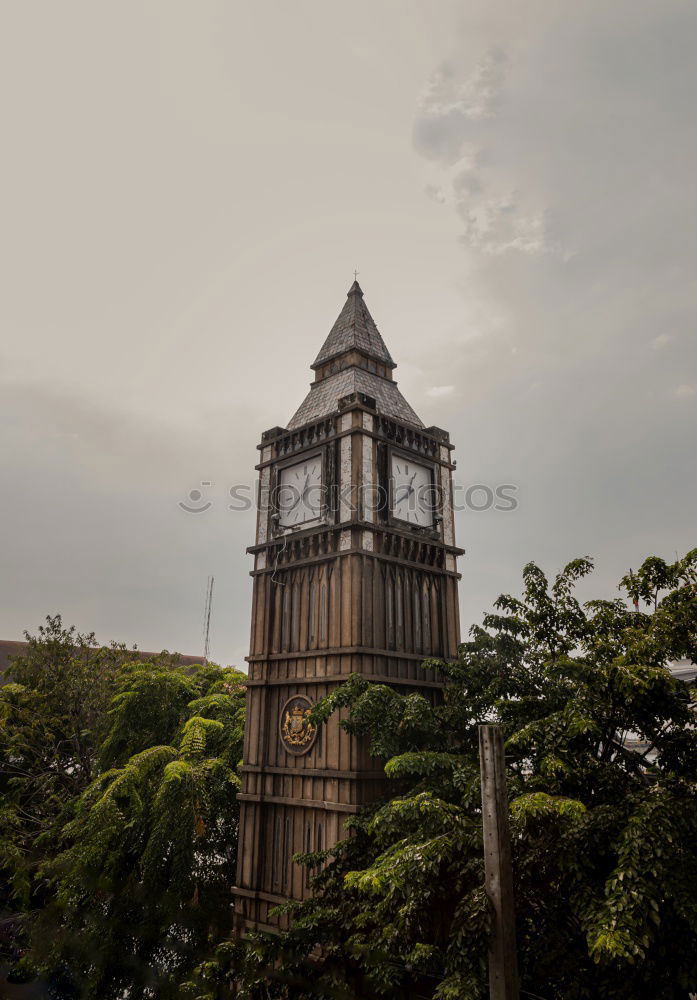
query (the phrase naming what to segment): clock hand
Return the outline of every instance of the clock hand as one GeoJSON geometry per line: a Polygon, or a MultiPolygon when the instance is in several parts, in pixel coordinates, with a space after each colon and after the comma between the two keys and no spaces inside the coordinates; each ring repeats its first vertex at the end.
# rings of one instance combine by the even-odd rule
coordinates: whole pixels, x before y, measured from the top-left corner
{"type": "MultiPolygon", "coordinates": [[[[400,488],[406,490],[405,497],[410,496],[414,491],[412,484],[417,473],[414,473],[411,478],[409,482],[406,486],[400,488]]],[[[395,503],[398,503],[398,498],[395,496],[395,503]]]]}
{"type": "Polygon", "coordinates": [[[304,501],[306,492],[309,478],[309,476],[307,476],[302,492],[299,493],[293,503],[286,512],[286,514],[290,514],[302,499],[303,503],[304,501]]]}
{"type": "MultiPolygon", "coordinates": [[[[302,492],[298,494],[295,500],[286,513],[290,513],[300,501],[304,499],[304,496],[306,485],[302,492]]],[[[307,486],[307,479],[306,484],[307,486]]]]}

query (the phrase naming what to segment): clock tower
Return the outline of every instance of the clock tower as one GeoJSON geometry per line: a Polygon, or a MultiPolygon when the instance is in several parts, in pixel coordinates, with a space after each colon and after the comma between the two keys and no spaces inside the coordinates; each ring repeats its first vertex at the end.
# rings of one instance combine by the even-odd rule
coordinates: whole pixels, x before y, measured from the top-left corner
{"type": "Polygon", "coordinates": [[[383,763],[370,757],[365,742],[341,729],[342,710],[316,729],[307,717],[312,706],[354,673],[406,692],[417,691],[434,700],[441,688],[433,673],[419,669],[425,657],[455,658],[459,639],[456,556],[452,496],[452,448],[447,431],[425,426],[404,398],[392,374],[396,366],[367,307],[357,280],[312,366],[315,376],[308,394],[286,427],[275,427],[261,434],[256,544],[248,550],[254,556],[252,617],[243,777],[240,799],[239,855],[234,900],[238,929],[275,929],[286,924],[268,915],[275,905],[310,894],[306,871],[292,861],[293,855],[329,848],[343,837],[346,817],[385,792],[383,763]]]}

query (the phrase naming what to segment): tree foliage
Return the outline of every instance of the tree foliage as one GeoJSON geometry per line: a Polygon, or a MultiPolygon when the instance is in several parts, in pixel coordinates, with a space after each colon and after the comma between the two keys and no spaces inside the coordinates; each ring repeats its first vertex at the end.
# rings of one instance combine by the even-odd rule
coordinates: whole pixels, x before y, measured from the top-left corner
{"type": "Polygon", "coordinates": [[[620,598],[579,602],[575,586],[593,569],[589,559],[574,560],[551,581],[532,563],[524,568],[521,596],[502,595],[450,664],[428,660],[422,667],[445,681],[439,701],[353,676],[313,710],[319,725],[341,706],[348,709],[345,727],[368,741],[391,783],[392,794],[349,820],[346,839],[331,850],[304,857],[315,891],[313,899],[284,907],[293,917],[288,933],[242,941],[231,936],[229,888],[233,882],[238,820],[236,793],[244,723],[242,674],[214,666],[181,667],[168,653],[146,664],[120,645],[105,649],[51,618],[15,667],[12,682],[0,690],[1,892],[13,931],[15,969],[44,976],[46,994],[57,998],[236,1000],[379,1000],[482,1000],[488,995],[486,961],[491,912],[484,889],[477,725],[494,721],[504,728],[512,836],[518,943],[523,994],[549,1000],[685,1000],[697,987],[697,742],[692,690],[666,668],[675,659],[697,660],[697,553],[696,549],[672,564],[652,557],[622,579],[620,598]]]}
{"type": "Polygon", "coordinates": [[[98,648],[93,634],[85,635],[63,625],[60,616],[48,617],[36,636],[26,633],[27,649],[12,665],[9,684],[0,689],[0,788],[3,794],[0,809],[0,861],[3,883],[3,910],[15,914],[19,925],[26,922],[22,914],[41,908],[46,900],[46,882],[38,873],[76,802],[94,776],[98,748],[107,728],[107,710],[115,689],[117,674],[133,654],[120,645],[98,648]]]}
{"type": "MultiPolygon", "coordinates": [[[[501,596],[481,627],[474,626],[455,663],[424,663],[426,671],[440,670],[446,683],[440,704],[353,677],[314,711],[318,723],[342,705],[350,708],[346,728],[367,738],[395,785],[395,796],[352,821],[352,835],[325,856],[314,899],[291,907],[295,921],[289,933],[275,940],[259,938],[244,971],[241,997],[432,997],[444,1000],[480,1000],[488,995],[486,961],[490,914],[484,891],[477,725],[494,720],[504,728],[511,818],[519,958],[523,995],[562,1000],[655,998],[685,1000],[697,986],[697,736],[691,690],[665,668],[683,656],[697,663],[697,553],[696,549],[672,565],[651,558],[620,583],[631,604],[622,599],[578,602],[574,587],[593,568],[589,559],[572,561],[550,582],[534,563],[524,567],[522,596],[501,596]]],[[[214,963],[202,969],[197,997],[219,997],[226,961],[230,969],[235,946],[225,946],[214,963]]]]}
{"type": "Polygon", "coordinates": [[[244,724],[244,674],[214,665],[183,667],[168,653],[144,663],[119,645],[100,650],[93,638],[63,627],[59,617],[50,618],[13,668],[14,682],[0,689],[0,734],[3,768],[3,848],[4,908],[16,922],[11,958],[24,951],[20,966],[27,974],[42,973],[50,995],[86,998],[177,996],[177,983],[230,928],[229,888],[234,876],[238,815],[236,797],[244,724]]]}

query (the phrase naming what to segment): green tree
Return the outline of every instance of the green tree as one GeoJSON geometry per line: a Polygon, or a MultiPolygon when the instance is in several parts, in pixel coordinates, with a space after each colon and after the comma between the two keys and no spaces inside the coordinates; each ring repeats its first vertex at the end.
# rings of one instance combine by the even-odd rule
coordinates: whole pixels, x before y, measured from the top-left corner
{"type": "Polygon", "coordinates": [[[116,677],[123,664],[134,656],[122,646],[98,647],[93,634],[84,635],[64,626],[59,615],[48,617],[36,636],[25,633],[27,650],[10,665],[10,682],[0,689],[0,904],[6,921],[15,922],[15,948],[31,922],[31,914],[40,910],[48,897],[46,882],[39,872],[45,859],[52,852],[59,832],[70,816],[76,800],[93,778],[99,745],[107,729],[107,709],[116,689],[116,677]]]}
{"type": "Polygon", "coordinates": [[[111,727],[98,755],[105,768],[81,795],[73,818],[61,832],[62,852],[43,869],[56,894],[39,919],[34,937],[33,958],[46,973],[63,968],[81,998],[177,997],[178,979],[200,960],[210,943],[230,933],[229,889],[234,877],[238,816],[236,795],[244,729],[244,674],[218,667],[158,668],[146,662],[126,666],[110,711],[111,727]]]}
{"type": "Polygon", "coordinates": [[[681,656],[697,661],[697,549],[672,565],[651,558],[620,584],[635,606],[621,599],[578,602],[574,585],[593,568],[589,559],[572,561],[551,583],[534,563],[524,567],[522,597],[501,596],[481,627],[474,626],[455,663],[425,662],[425,670],[439,670],[446,681],[442,702],[434,707],[417,693],[406,696],[355,676],[315,710],[318,722],[342,704],[350,707],[346,728],[367,737],[395,784],[395,796],[355,820],[351,837],[310,864],[323,863],[313,900],[290,907],[295,919],[291,932],[274,940],[260,939],[246,957],[244,974],[234,945],[221,945],[216,958],[201,967],[192,996],[219,997],[226,978],[243,975],[242,997],[429,997],[476,1000],[486,997],[486,942],[490,919],[483,881],[477,724],[494,720],[504,727],[511,816],[519,955],[523,991],[549,1000],[632,999],[685,1000],[697,987],[697,736],[691,691],[665,668],[681,656]]]}
{"type": "Polygon", "coordinates": [[[214,665],[180,666],[178,655],[164,653],[146,662],[123,646],[98,647],[93,635],[82,635],[55,616],[30,637],[26,652],[13,664],[11,681],[0,692],[0,887],[6,958],[15,963],[14,977],[42,974],[46,995],[69,998],[176,996],[178,979],[206,955],[210,944],[229,933],[229,887],[233,879],[237,839],[237,771],[241,756],[244,724],[244,674],[214,665]]]}

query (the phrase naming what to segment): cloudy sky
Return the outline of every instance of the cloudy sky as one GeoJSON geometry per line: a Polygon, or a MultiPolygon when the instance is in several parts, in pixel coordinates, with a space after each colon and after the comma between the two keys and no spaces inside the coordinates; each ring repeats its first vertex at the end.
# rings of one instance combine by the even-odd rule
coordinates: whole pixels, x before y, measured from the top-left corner
{"type": "Polygon", "coordinates": [[[245,546],[253,542],[253,515],[227,510],[229,486],[252,483],[260,431],[288,420],[308,389],[309,366],[338,312],[357,266],[367,302],[396,361],[401,390],[425,422],[446,427],[456,445],[460,486],[515,484],[518,509],[460,512],[462,626],[478,620],[499,592],[518,588],[521,565],[534,558],[551,574],[570,558],[590,553],[598,566],[587,596],[614,596],[618,576],[652,552],[671,558],[697,543],[695,527],[697,402],[695,121],[697,6],[687,0],[528,0],[524,2],[395,0],[214,2],[210,0],[11,2],[0,2],[0,96],[3,146],[0,193],[0,466],[2,473],[0,638],[17,638],[56,610],[81,629],[148,648],[200,653],[206,578],[215,575],[211,654],[224,663],[240,662],[247,648],[251,588],[245,546]],[[178,506],[197,488],[206,511],[189,515],[178,506]]]}

